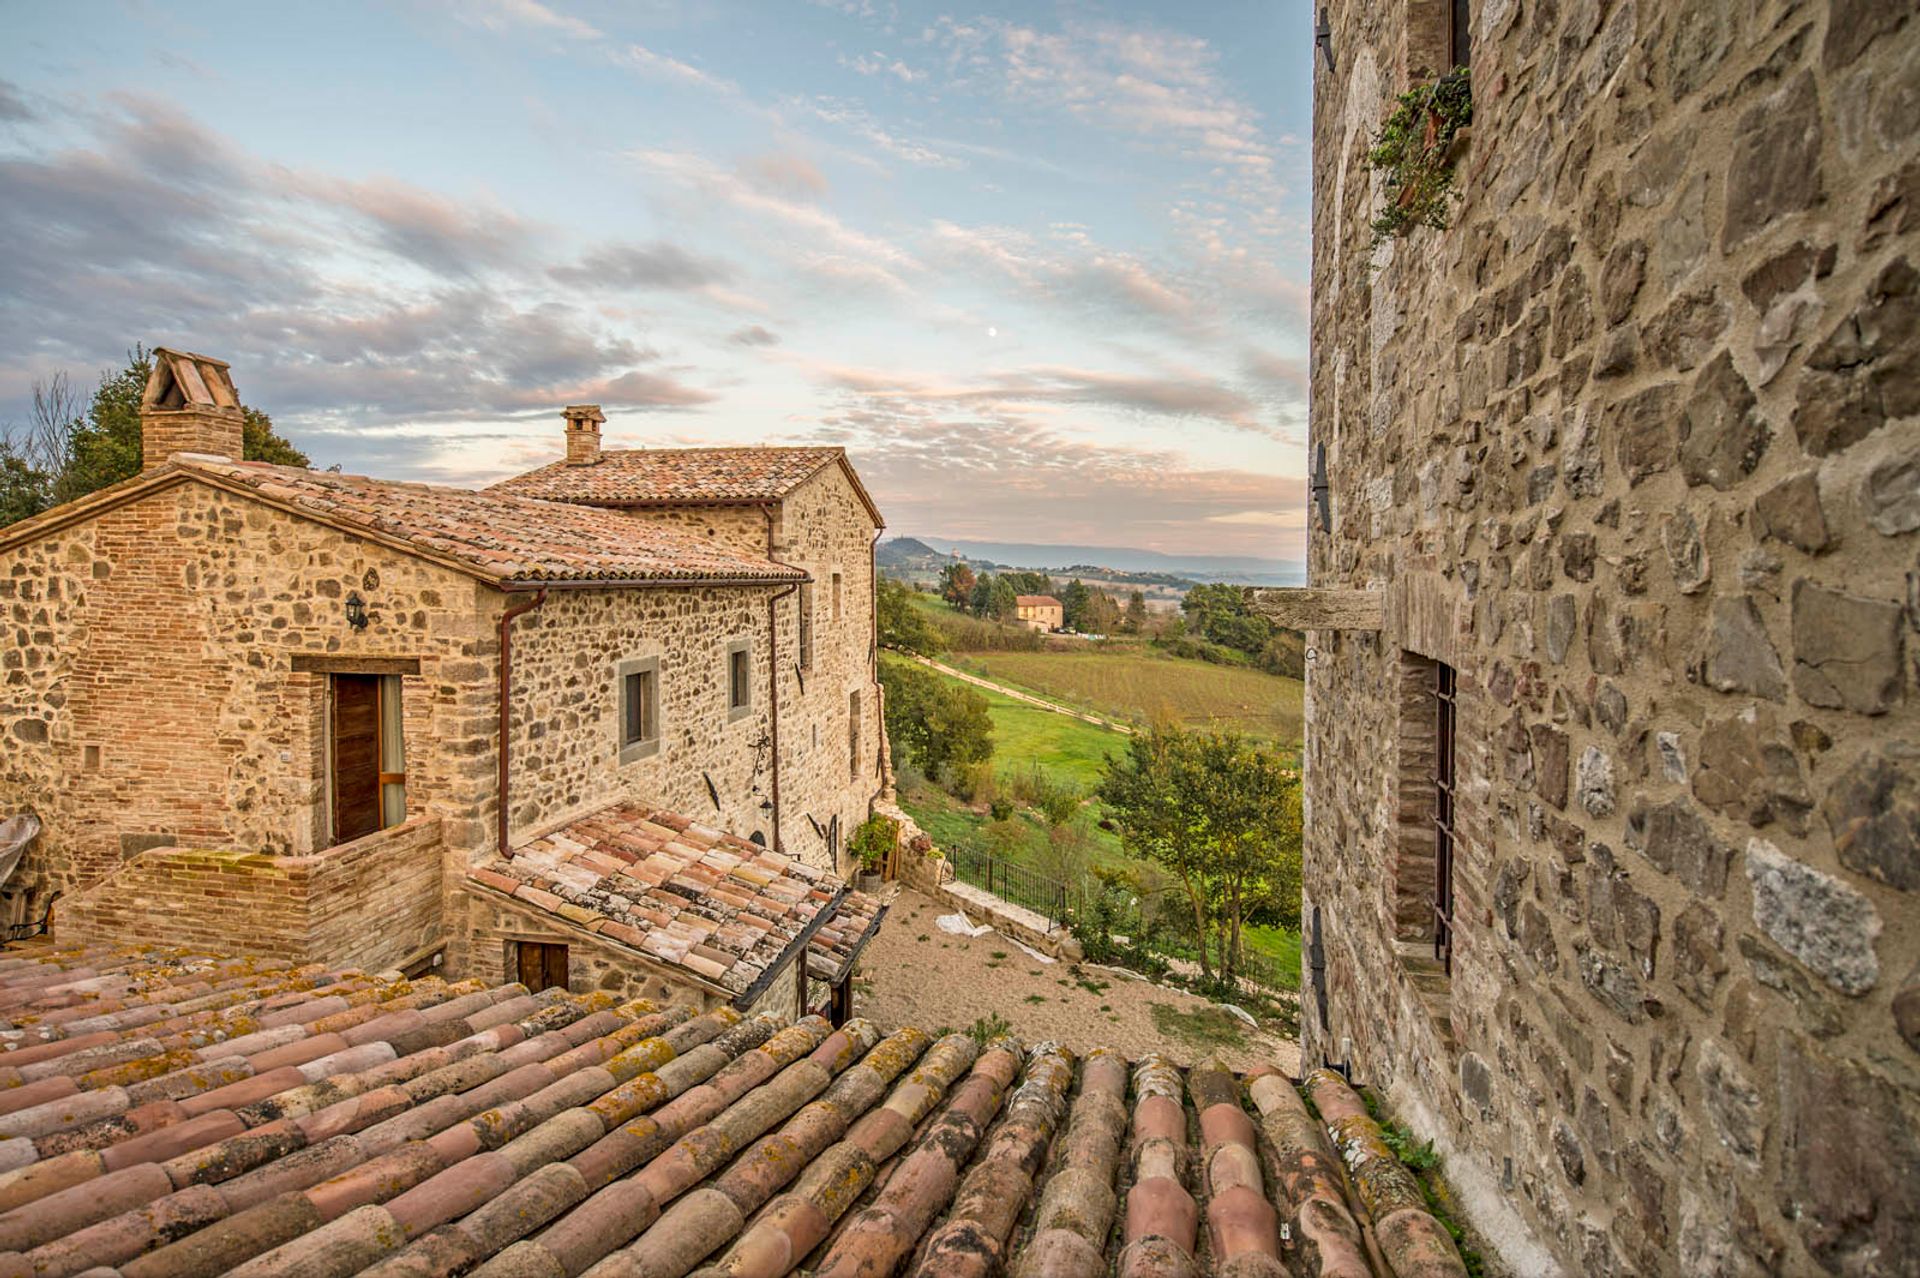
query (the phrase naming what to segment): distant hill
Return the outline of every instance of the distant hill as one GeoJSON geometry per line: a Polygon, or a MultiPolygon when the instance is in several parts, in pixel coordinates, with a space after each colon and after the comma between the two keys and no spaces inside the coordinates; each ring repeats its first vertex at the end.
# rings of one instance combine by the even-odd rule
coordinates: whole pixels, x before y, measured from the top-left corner
{"type": "Polygon", "coordinates": [[[1125,574],[1151,574],[1197,581],[1268,585],[1299,585],[1305,582],[1304,565],[1294,561],[1250,556],[1184,556],[1134,548],[987,542],[933,538],[900,537],[879,546],[881,565],[936,571],[956,554],[972,563],[1053,572],[1076,570],[1084,576],[1092,569],[1106,569],[1125,574]]]}

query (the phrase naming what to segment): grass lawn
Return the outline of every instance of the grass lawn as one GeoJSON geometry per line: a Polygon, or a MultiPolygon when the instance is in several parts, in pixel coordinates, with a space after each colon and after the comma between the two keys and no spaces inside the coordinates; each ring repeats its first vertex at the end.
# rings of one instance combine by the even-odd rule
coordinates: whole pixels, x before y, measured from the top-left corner
{"type": "MultiPolygon", "coordinates": [[[[1044,710],[971,685],[963,685],[987,699],[994,730],[994,764],[1003,777],[1034,763],[1083,789],[1090,789],[1099,780],[1105,755],[1125,753],[1127,738],[1121,734],[1068,716],[1044,710]]],[[[882,664],[904,662],[900,656],[882,652],[882,664]]]]}
{"type": "Polygon", "coordinates": [[[1141,644],[1090,649],[1082,652],[981,652],[952,657],[953,663],[995,680],[1111,717],[1145,723],[1164,713],[1190,726],[1222,725],[1288,744],[1300,740],[1303,686],[1299,681],[1246,668],[1223,666],[1169,656],[1141,644]]]}

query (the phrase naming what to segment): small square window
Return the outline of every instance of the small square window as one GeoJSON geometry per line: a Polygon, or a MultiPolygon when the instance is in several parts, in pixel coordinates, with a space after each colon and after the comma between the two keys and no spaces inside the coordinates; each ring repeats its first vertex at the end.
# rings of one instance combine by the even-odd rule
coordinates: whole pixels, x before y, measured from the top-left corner
{"type": "Polygon", "coordinates": [[[726,656],[726,676],[729,718],[738,718],[750,713],[752,701],[750,640],[740,639],[729,643],[726,656]]]}
{"type": "Polygon", "coordinates": [[[657,657],[620,662],[617,673],[617,688],[619,723],[619,760],[623,763],[655,753],[659,746],[659,666],[657,657]]]}

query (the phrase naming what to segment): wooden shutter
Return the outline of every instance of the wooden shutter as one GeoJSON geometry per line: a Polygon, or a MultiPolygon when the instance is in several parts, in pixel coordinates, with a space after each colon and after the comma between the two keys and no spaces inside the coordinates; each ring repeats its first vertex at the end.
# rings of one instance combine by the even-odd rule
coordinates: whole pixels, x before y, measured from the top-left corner
{"type": "Polygon", "coordinates": [[[538,992],[546,988],[568,988],[568,949],[566,945],[522,941],[517,944],[518,980],[531,992],[538,992]]]}

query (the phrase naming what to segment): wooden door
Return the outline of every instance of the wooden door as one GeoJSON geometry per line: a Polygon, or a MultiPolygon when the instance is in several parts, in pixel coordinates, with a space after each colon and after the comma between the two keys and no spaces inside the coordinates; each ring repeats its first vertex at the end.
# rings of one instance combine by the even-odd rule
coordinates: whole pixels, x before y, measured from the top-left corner
{"type": "Polygon", "coordinates": [[[568,951],[565,945],[522,941],[517,944],[518,979],[531,993],[555,987],[568,989],[568,951]]]}
{"type": "Polygon", "coordinates": [[[337,674],[333,676],[332,771],[334,843],[345,843],[382,829],[379,766],[379,680],[377,676],[337,674]]]}

